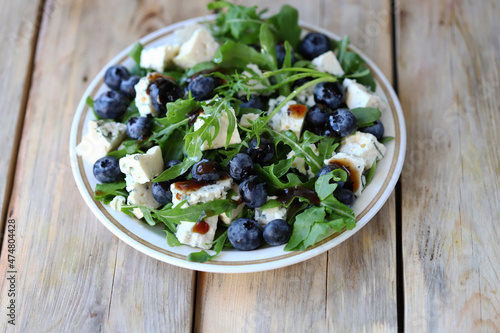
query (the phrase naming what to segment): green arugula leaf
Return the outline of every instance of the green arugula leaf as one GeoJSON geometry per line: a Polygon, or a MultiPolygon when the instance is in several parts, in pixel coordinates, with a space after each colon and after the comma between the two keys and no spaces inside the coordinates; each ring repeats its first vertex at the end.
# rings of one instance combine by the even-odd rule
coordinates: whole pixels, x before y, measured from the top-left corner
{"type": "Polygon", "coordinates": [[[130,119],[131,118],[140,116],[140,114],[136,106],[135,102],[132,102],[127,109],[124,115],[122,116],[121,123],[126,124],[127,124],[130,119]]]}
{"type": "Polygon", "coordinates": [[[366,176],[366,181],[365,188],[370,184],[372,180],[375,173],[377,161],[375,160],[371,168],[367,171],[366,176]]]}
{"type": "Polygon", "coordinates": [[[95,189],[94,198],[95,200],[103,202],[104,204],[108,204],[112,201],[115,196],[121,195],[127,198],[128,194],[125,189],[126,185],[125,181],[117,181],[119,182],[109,183],[97,184],[95,189]]]}
{"type": "Polygon", "coordinates": [[[270,200],[259,209],[262,211],[273,208],[278,207],[284,206],[282,205],[284,204],[279,201],[275,200],[270,200]]]}
{"type": "Polygon", "coordinates": [[[257,65],[261,68],[269,69],[268,66],[268,61],[267,57],[257,51],[253,48],[249,46],[242,43],[230,41],[226,41],[219,49],[214,56],[213,61],[214,63],[218,64],[223,68],[245,68],[248,63],[253,63],[257,65]]]}
{"type": "Polygon", "coordinates": [[[201,159],[201,155],[200,157],[189,157],[179,164],[173,166],[169,168],[162,173],[157,178],[153,179],[153,182],[161,182],[174,179],[185,173],[197,162],[201,159]]]}
{"type": "Polygon", "coordinates": [[[272,70],[277,70],[277,60],[275,46],[275,42],[274,37],[266,24],[262,24],[260,30],[260,37],[261,52],[266,59],[267,63],[267,67],[272,70]]]}
{"type": "Polygon", "coordinates": [[[284,249],[286,251],[298,250],[301,249],[301,245],[308,237],[310,233],[312,227],[315,222],[323,222],[326,216],[325,209],[322,207],[311,207],[305,210],[301,213],[297,215],[294,223],[291,237],[284,249]]]}
{"type": "Polygon", "coordinates": [[[166,232],[166,236],[167,244],[171,247],[173,247],[182,245],[177,238],[174,233],[169,230],[166,227],[164,230],[165,234],[166,232]]]}
{"type": "MultiPolygon", "coordinates": [[[[193,67],[187,70],[185,74],[184,73],[184,77],[188,78],[191,77],[196,74],[203,71],[209,71],[214,70],[218,67],[213,63],[209,61],[207,62],[202,62],[197,64],[193,67]]],[[[168,103],[167,106],[168,108],[168,103]]]]}
{"type": "Polygon", "coordinates": [[[315,185],[315,190],[317,193],[320,200],[323,200],[333,193],[336,188],[337,188],[337,184],[335,183],[330,183],[330,182],[334,177],[333,173],[329,173],[321,176],[316,180],[315,185]]]}
{"type": "Polygon", "coordinates": [[[88,96],[86,100],[86,104],[91,108],[93,113],[97,120],[99,120],[101,119],[97,114],[94,107],[94,101],[91,96],[88,96]]]}
{"type": "Polygon", "coordinates": [[[200,107],[201,103],[197,101],[192,97],[187,98],[189,99],[180,99],[174,102],[167,103],[167,110],[166,117],[162,118],[158,118],[155,120],[163,125],[167,125],[174,124],[185,119],[187,114],[200,107]]]}
{"type": "Polygon", "coordinates": [[[280,41],[288,41],[294,49],[298,50],[298,44],[300,40],[301,30],[298,23],[298,11],[294,8],[288,5],[284,5],[278,14],[271,16],[268,20],[271,25],[274,26],[275,30],[280,41]]]}
{"type": "Polygon", "coordinates": [[[212,244],[214,244],[214,248],[212,249],[216,252],[214,255],[210,255],[204,250],[203,250],[199,252],[191,253],[187,256],[187,260],[189,261],[202,263],[212,259],[219,255],[227,240],[227,230],[217,238],[212,244]]]}
{"type": "Polygon", "coordinates": [[[381,117],[381,113],[378,109],[374,108],[356,108],[351,110],[350,110],[354,115],[356,117],[358,128],[364,127],[369,125],[381,117]]]}
{"type": "Polygon", "coordinates": [[[175,130],[169,137],[169,139],[162,142],[158,142],[160,147],[162,151],[163,159],[164,161],[177,160],[183,160],[184,156],[184,135],[180,130],[175,130]]]}
{"type": "Polygon", "coordinates": [[[196,222],[203,215],[208,217],[220,214],[236,208],[237,203],[232,200],[224,199],[191,206],[185,208],[181,208],[182,203],[173,208],[165,210],[155,212],[156,215],[165,219],[172,223],[178,224],[182,221],[192,222],[196,222]]]}
{"type": "Polygon", "coordinates": [[[391,141],[394,140],[394,137],[390,136],[386,136],[382,138],[379,142],[383,144],[387,144],[386,143],[391,141]]]}
{"type": "Polygon", "coordinates": [[[338,201],[332,194],[326,198],[321,201],[320,206],[324,207],[329,214],[329,219],[335,219],[339,218],[346,219],[347,222],[353,221],[355,225],[355,217],[354,212],[350,208],[343,204],[338,201]]]}
{"type": "Polygon", "coordinates": [[[140,64],[141,54],[143,49],[143,45],[140,43],[136,43],[132,48],[129,53],[128,55],[134,60],[138,67],[140,64]]]}

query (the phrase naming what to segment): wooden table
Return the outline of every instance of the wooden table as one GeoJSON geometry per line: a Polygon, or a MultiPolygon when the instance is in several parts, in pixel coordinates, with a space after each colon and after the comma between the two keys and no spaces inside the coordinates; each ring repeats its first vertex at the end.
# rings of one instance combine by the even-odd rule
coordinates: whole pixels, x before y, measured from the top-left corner
{"type": "Polygon", "coordinates": [[[182,269],[151,259],[118,240],[91,214],[75,186],[69,164],[68,140],[73,113],[88,83],[114,55],[141,36],[176,21],[207,14],[207,0],[120,1],[116,0],[18,0],[0,2],[0,70],[0,100],[2,156],[0,163],[0,206],[3,235],[0,271],[0,329],[10,332],[142,332],[149,331],[252,332],[447,331],[500,331],[500,149],[500,3],[495,0],[401,0],[392,4],[390,0],[243,1],[276,10],[286,2],[300,9],[301,19],[341,34],[350,34],[352,42],[375,60],[398,91],[405,114],[408,133],[407,158],[399,186],[376,217],[350,240],[315,258],[290,267],[256,274],[209,274],[182,269]],[[9,260],[9,225],[15,225],[15,262],[9,260]],[[15,299],[16,326],[8,325],[10,300],[15,299]],[[9,279],[12,262],[17,273],[14,283],[9,279]],[[7,296],[12,287],[16,297],[7,296]]]}

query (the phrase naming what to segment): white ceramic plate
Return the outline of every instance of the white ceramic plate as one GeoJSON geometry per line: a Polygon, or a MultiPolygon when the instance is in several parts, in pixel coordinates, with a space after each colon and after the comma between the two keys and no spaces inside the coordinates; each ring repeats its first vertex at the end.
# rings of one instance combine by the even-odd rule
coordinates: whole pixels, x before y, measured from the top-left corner
{"type": "MultiPolygon", "coordinates": [[[[396,95],[388,81],[376,65],[356,48],[350,48],[362,56],[371,70],[378,84],[377,93],[388,103],[388,109],[384,111],[381,119],[385,127],[385,135],[396,137],[386,145],[387,149],[385,158],[377,163],[377,169],[371,184],[365,189],[361,197],[357,199],[353,209],[357,217],[357,226],[352,230],[337,234],[333,234],[306,251],[292,252],[283,252],[283,246],[262,248],[257,250],[245,252],[233,250],[225,250],[214,260],[204,263],[187,262],[186,257],[189,253],[200,250],[185,246],[172,247],[168,246],[161,226],[152,227],[123,213],[114,211],[108,206],[93,200],[93,190],[96,184],[91,165],[76,155],[75,148],[87,131],[87,122],[95,117],[86,104],[87,96],[95,98],[107,89],[103,82],[105,70],[111,65],[122,64],[129,68],[133,66],[133,61],[126,56],[132,47],[132,44],[109,62],[93,80],[80,101],[73,120],[70,138],[70,159],[75,180],[83,198],[92,211],[107,228],[123,241],[138,250],[159,260],[178,266],[201,271],[230,273],[264,271],[294,264],[311,258],[330,249],[344,241],[362,228],[382,207],[393,190],[401,172],[406,148],[406,134],[404,118],[401,107],[396,95]]],[[[209,21],[214,19],[214,15],[188,20],[166,27],[148,35],[139,41],[146,47],[156,46],[164,44],[172,38],[171,32],[184,25],[200,21],[209,21]]],[[[332,39],[339,40],[338,36],[322,29],[301,22],[301,27],[305,30],[317,31],[326,34],[332,39]]]]}

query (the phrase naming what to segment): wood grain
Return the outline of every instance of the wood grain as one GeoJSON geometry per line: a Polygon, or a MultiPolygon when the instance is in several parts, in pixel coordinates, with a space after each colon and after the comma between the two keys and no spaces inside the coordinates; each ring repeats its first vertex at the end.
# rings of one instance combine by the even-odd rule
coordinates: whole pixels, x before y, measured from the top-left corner
{"type": "MultiPolygon", "coordinates": [[[[142,1],[75,1],[49,0],[45,4],[40,35],[36,53],[34,75],[18,157],[12,199],[9,205],[10,216],[16,219],[16,266],[18,270],[16,303],[18,307],[16,326],[7,326],[8,331],[39,332],[69,332],[126,331],[169,330],[181,332],[191,331],[193,311],[193,272],[164,264],[144,255],[118,241],[90,212],[75,186],[69,164],[68,140],[71,122],[78,102],[93,76],[116,54],[135,40],[151,31],[183,19],[204,14],[206,1],[179,2],[174,0],[158,2],[142,1]]],[[[7,267],[5,241],[0,270],[1,296],[0,307],[5,310],[8,303],[6,273],[7,267]]],[[[3,310],[0,319],[0,328],[6,327],[6,317],[3,310]]]]}
{"type": "Polygon", "coordinates": [[[0,142],[2,142],[2,152],[3,156],[0,160],[0,229],[3,233],[4,220],[11,191],[14,172],[14,163],[16,159],[21,129],[23,121],[26,102],[28,95],[31,78],[31,71],[36,39],[39,28],[40,0],[34,1],[23,0],[19,1],[4,1],[0,3],[0,38],[2,46],[0,50],[0,58],[2,62],[0,69],[0,88],[2,92],[0,100],[0,119],[2,119],[3,126],[0,132],[0,142]]]}
{"type": "Polygon", "coordinates": [[[500,301],[498,268],[500,264],[499,229],[500,205],[500,153],[496,147],[500,139],[500,88],[500,40],[498,36],[500,8],[498,1],[404,1],[399,2],[397,47],[400,94],[407,119],[408,139],[408,152],[403,177],[403,194],[402,198],[405,301],[405,327],[408,332],[437,331],[482,332],[498,332],[500,328],[500,301]]]}
{"type": "MultiPolygon", "coordinates": [[[[236,328],[241,332],[307,331],[311,332],[342,331],[397,331],[395,235],[395,200],[393,195],[373,221],[366,226],[352,238],[327,253],[300,264],[268,272],[249,274],[228,275],[205,273],[198,273],[196,306],[195,330],[202,332],[221,332],[236,328]]],[[[358,44],[381,68],[388,78],[392,77],[391,17],[390,1],[338,1],[334,3],[326,1],[276,1],[271,4],[264,1],[245,1],[245,5],[269,6],[273,12],[286,3],[299,8],[301,20],[317,24],[340,34],[349,34],[354,44],[358,44]]]]}

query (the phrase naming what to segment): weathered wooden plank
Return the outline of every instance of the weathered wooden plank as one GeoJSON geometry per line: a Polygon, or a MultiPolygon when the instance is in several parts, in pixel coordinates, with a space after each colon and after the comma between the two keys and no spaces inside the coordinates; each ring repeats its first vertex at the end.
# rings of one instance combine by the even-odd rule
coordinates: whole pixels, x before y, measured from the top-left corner
{"type": "MultiPolygon", "coordinates": [[[[314,332],[337,331],[395,331],[397,327],[395,235],[395,200],[393,195],[375,219],[351,239],[325,254],[293,266],[263,273],[230,275],[198,273],[195,326],[196,331],[212,332],[229,330],[266,332],[279,331],[309,331],[314,332]]],[[[350,34],[353,44],[357,44],[377,62],[388,77],[392,78],[391,14],[389,1],[364,1],[354,4],[349,1],[338,1],[334,3],[326,1],[276,1],[271,4],[264,1],[245,1],[245,5],[271,6],[271,13],[286,3],[299,7],[301,20],[317,24],[340,34],[350,34]]]]}
{"type": "Polygon", "coordinates": [[[404,1],[399,2],[397,51],[400,94],[407,119],[408,139],[408,153],[403,174],[403,192],[402,199],[405,302],[405,329],[410,332],[434,331],[483,332],[500,331],[500,283],[498,273],[500,253],[498,219],[500,215],[500,154],[496,146],[500,139],[499,87],[500,83],[500,45],[498,36],[500,8],[498,1],[404,1]]]}
{"type": "Polygon", "coordinates": [[[0,88],[2,92],[0,100],[0,117],[4,125],[0,133],[0,142],[2,142],[3,157],[0,161],[0,229],[3,233],[4,219],[11,190],[14,171],[14,163],[16,159],[19,140],[31,78],[31,70],[36,38],[39,28],[39,18],[41,1],[24,1],[4,2],[0,3],[0,38],[3,46],[0,50],[0,58],[2,62],[0,69],[0,88]]]}
{"type": "MultiPolygon", "coordinates": [[[[190,331],[192,324],[192,302],[194,272],[162,263],[139,253],[122,243],[101,225],[86,206],[74,183],[68,160],[68,140],[73,113],[89,81],[109,59],[126,46],[147,33],[168,24],[205,13],[205,1],[178,2],[174,0],[158,2],[114,1],[63,1],[51,0],[46,2],[35,62],[34,79],[30,95],[20,149],[9,216],[16,220],[16,267],[18,271],[16,304],[18,308],[16,326],[8,326],[9,331],[40,332],[50,331],[67,332],[96,332],[103,328],[108,331],[190,331]]],[[[1,288],[1,308],[6,309],[9,298],[5,296],[8,290],[6,251],[3,251],[0,269],[1,288]]],[[[0,327],[5,327],[7,317],[1,312],[0,327]]]]}

